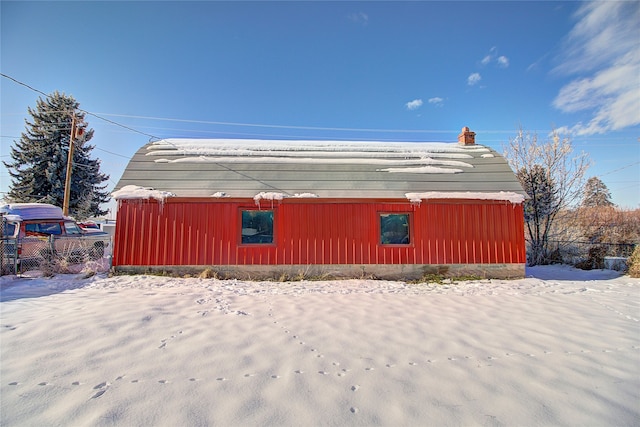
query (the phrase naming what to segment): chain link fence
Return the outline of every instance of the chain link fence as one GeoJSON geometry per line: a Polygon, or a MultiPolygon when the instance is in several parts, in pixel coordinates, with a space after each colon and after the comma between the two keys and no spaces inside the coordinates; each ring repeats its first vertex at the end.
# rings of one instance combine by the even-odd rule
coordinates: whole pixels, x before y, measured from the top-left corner
{"type": "Polygon", "coordinates": [[[28,271],[39,270],[45,275],[51,275],[57,273],[106,272],[110,269],[112,245],[111,237],[100,233],[95,236],[88,234],[81,238],[75,237],[64,237],[51,235],[44,237],[4,238],[0,242],[0,251],[2,255],[1,268],[1,275],[14,274],[21,274],[28,271]]]}

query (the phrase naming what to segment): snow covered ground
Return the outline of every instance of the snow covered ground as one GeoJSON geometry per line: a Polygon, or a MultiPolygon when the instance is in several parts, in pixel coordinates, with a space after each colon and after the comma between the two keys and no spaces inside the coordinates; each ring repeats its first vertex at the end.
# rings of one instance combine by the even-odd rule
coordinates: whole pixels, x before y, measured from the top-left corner
{"type": "Polygon", "coordinates": [[[51,279],[0,277],[0,402],[1,426],[37,426],[50,425],[89,426],[322,425],[445,426],[502,425],[631,426],[640,423],[640,280],[605,270],[586,272],[566,267],[552,266],[527,269],[527,279],[470,281],[442,285],[360,280],[316,282],[249,282],[143,276],[91,277],[60,275],[51,279]]]}

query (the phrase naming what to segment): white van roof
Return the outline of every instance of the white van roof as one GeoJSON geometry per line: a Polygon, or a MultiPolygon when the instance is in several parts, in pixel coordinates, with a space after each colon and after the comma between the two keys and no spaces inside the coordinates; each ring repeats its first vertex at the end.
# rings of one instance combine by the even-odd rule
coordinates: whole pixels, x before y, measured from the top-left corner
{"type": "Polygon", "coordinates": [[[0,215],[4,215],[7,219],[16,220],[50,219],[66,219],[61,208],[50,204],[36,203],[15,203],[13,204],[8,204],[0,207],[0,215]]]}

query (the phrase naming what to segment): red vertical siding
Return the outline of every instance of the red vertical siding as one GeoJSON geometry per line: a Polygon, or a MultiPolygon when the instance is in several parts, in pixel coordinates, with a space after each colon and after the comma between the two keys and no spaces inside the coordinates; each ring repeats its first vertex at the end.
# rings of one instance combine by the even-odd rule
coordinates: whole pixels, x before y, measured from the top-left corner
{"type": "Polygon", "coordinates": [[[301,200],[263,203],[262,209],[274,209],[274,244],[240,245],[240,209],[256,209],[253,200],[235,200],[175,199],[164,202],[131,200],[121,201],[118,212],[113,265],[254,265],[277,264],[448,264],[525,263],[524,227],[522,206],[503,202],[454,201],[412,204],[407,201],[305,201],[301,200]],[[379,213],[406,213],[410,214],[411,245],[380,245],[379,213]]]}

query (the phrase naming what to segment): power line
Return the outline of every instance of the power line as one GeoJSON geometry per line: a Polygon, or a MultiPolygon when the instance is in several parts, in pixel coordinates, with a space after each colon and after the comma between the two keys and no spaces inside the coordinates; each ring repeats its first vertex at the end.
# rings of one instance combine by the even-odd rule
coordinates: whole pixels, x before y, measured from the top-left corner
{"type": "Polygon", "coordinates": [[[634,166],[640,164],[640,161],[633,163],[616,169],[609,172],[604,173],[599,175],[600,177],[615,173],[616,172],[623,170],[632,166],[634,166]]]}
{"type": "MultiPolygon", "coordinates": [[[[402,133],[458,133],[459,129],[452,130],[442,129],[391,129],[359,128],[328,127],[314,126],[296,126],[290,125],[268,124],[249,123],[216,121],[160,117],[148,116],[119,114],[102,112],[101,115],[125,118],[188,123],[201,124],[209,124],[227,126],[252,127],[283,129],[306,130],[335,131],[364,132],[379,132],[402,133]]],[[[512,134],[517,130],[513,129],[486,130],[480,129],[475,131],[476,133],[497,134],[512,134]]]]}
{"type": "Polygon", "coordinates": [[[142,135],[148,136],[149,138],[159,140],[163,138],[161,138],[156,136],[145,132],[140,131],[136,129],[130,127],[105,118],[93,113],[84,110],[80,110],[88,115],[92,116],[109,123],[142,135]]]}
{"type": "MultiPolygon", "coordinates": [[[[140,131],[131,127],[121,124],[109,119],[103,117],[97,114],[81,109],[77,110],[86,114],[97,118],[113,125],[121,127],[128,130],[139,134],[144,135],[152,139],[162,139],[154,135],[140,131]]],[[[14,78],[3,73],[0,73],[0,76],[4,77],[35,92],[45,96],[48,100],[51,96],[29,85],[14,78]]]]}
{"type": "MultiPolygon", "coordinates": [[[[94,149],[105,152],[112,155],[122,157],[128,159],[130,159],[130,156],[127,156],[103,149],[96,146],[94,146],[94,149]]],[[[1,138],[18,138],[20,137],[1,136],[0,137],[1,138]]],[[[1,155],[0,157],[10,157],[10,155],[1,155]]]]}
{"type": "MultiPolygon", "coordinates": [[[[104,116],[138,119],[212,125],[277,129],[354,132],[419,134],[428,133],[432,133],[449,134],[458,132],[458,130],[426,129],[379,129],[311,126],[301,126],[270,124],[248,123],[185,119],[156,117],[150,116],[117,114],[115,113],[95,113],[81,109],[77,110],[121,128],[158,140],[163,139],[157,136],[117,122],[109,119],[104,116]]],[[[50,95],[14,78],[0,72],[0,76],[4,77],[12,81],[46,97],[50,99],[50,95]]],[[[485,130],[479,129],[475,133],[490,134],[511,134],[515,131],[514,129],[504,130],[500,129],[496,130],[485,130]]],[[[277,135],[244,133],[244,134],[232,133],[235,135],[281,137],[294,138],[299,136],[291,135],[277,135]]],[[[226,133],[224,132],[176,129],[185,132],[226,133]]],[[[363,140],[366,138],[346,138],[342,137],[341,140],[363,140]]],[[[495,140],[486,140],[487,143],[501,141],[495,140]]],[[[173,130],[165,128],[155,128],[161,130],[173,130]]],[[[320,137],[319,139],[330,139],[327,137],[320,137]]],[[[383,141],[391,141],[396,139],[386,139],[383,141]]],[[[533,130],[530,132],[537,132],[537,130],[533,130]]],[[[318,139],[317,135],[314,139],[318,139]]]]}
{"type": "Polygon", "coordinates": [[[34,88],[29,85],[14,78],[3,73],[0,73],[0,76],[4,77],[18,84],[23,86],[48,98],[49,98],[49,95],[39,90],[34,88]]]}
{"type": "Polygon", "coordinates": [[[311,130],[336,131],[371,132],[383,132],[406,133],[444,133],[459,132],[456,130],[418,130],[396,129],[377,129],[355,128],[328,127],[306,126],[279,125],[275,124],[262,124],[250,123],[228,122],[169,118],[146,116],[128,115],[109,113],[98,113],[103,115],[116,117],[142,119],[148,120],[180,122],[185,123],[206,124],[210,124],[228,126],[253,127],[280,129],[311,130]]]}
{"type": "Polygon", "coordinates": [[[122,157],[128,159],[132,158],[131,157],[116,153],[106,150],[102,149],[98,147],[93,147],[97,150],[105,152],[112,155],[122,157]]]}
{"type": "MultiPolygon", "coordinates": [[[[114,125],[149,137],[152,139],[163,139],[156,136],[130,127],[103,117],[105,115],[117,117],[143,119],[150,120],[171,121],[187,123],[210,124],[229,126],[254,127],[278,129],[312,130],[333,131],[366,132],[382,132],[405,133],[446,133],[457,132],[457,130],[418,130],[396,129],[376,129],[354,128],[327,127],[307,126],[276,125],[272,124],[239,123],[235,122],[207,121],[184,119],[161,118],[146,116],[128,115],[105,113],[94,113],[81,109],[77,110],[114,125]]],[[[46,97],[50,99],[50,96],[42,91],[1,72],[0,76],[4,77],[12,81],[46,97]]]]}
{"type": "MultiPolygon", "coordinates": [[[[403,129],[377,129],[307,126],[300,126],[269,124],[246,123],[183,119],[109,113],[94,113],[78,108],[79,111],[121,128],[158,140],[163,138],[108,119],[104,116],[184,123],[217,125],[222,126],[252,127],[256,128],[279,129],[305,130],[328,131],[355,132],[388,133],[454,133],[458,130],[446,130],[424,129],[415,130],[403,129]]],[[[25,83],[3,73],[0,75],[45,97],[50,98],[48,94],[25,83]]],[[[238,134],[234,132],[233,135],[241,135],[259,137],[263,136],[295,138],[300,136],[292,135],[270,135],[251,133],[238,134]]],[[[477,132],[488,134],[503,134],[515,132],[513,130],[478,130],[477,132]]],[[[217,133],[222,134],[229,132],[157,128],[161,130],[179,130],[183,132],[217,133]]],[[[633,163],[599,175],[600,177],[615,173],[640,163],[640,162],[633,163]]],[[[109,154],[129,159],[130,157],[96,147],[95,148],[109,154]]],[[[351,140],[355,138],[339,138],[343,140],[351,140]]],[[[18,138],[9,136],[0,136],[4,138],[18,138]]],[[[332,139],[328,137],[321,137],[318,139],[332,139]]],[[[389,138],[384,141],[391,141],[389,138]]]]}

